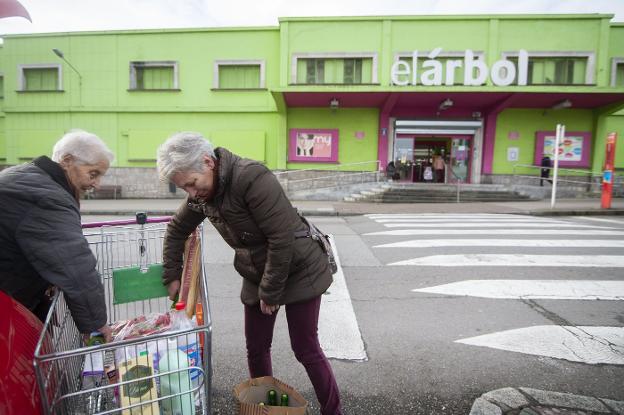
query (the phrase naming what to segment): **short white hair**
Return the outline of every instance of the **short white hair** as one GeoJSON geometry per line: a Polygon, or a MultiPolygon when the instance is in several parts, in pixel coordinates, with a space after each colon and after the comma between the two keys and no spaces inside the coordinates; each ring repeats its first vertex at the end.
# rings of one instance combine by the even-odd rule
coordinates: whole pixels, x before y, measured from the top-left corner
{"type": "Polygon", "coordinates": [[[107,160],[109,164],[113,161],[115,156],[101,139],[94,134],[81,130],[74,129],[64,135],[54,146],[52,154],[52,160],[58,163],[62,161],[65,156],[70,155],[75,159],[78,164],[85,164],[94,165],[103,160],[107,160]]]}
{"type": "Polygon", "coordinates": [[[197,172],[203,172],[205,167],[204,160],[204,155],[215,158],[214,145],[201,134],[197,132],[187,132],[179,132],[171,136],[158,148],[157,155],[157,167],[159,175],[162,181],[170,181],[173,176],[178,173],[197,172]]]}

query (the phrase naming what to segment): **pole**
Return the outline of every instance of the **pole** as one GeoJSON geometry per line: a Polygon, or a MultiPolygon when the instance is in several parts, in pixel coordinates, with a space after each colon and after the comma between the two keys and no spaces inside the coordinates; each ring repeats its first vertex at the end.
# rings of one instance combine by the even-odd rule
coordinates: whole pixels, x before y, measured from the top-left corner
{"type": "Polygon", "coordinates": [[[551,210],[555,207],[558,170],[559,158],[559,147],[561,140],[565,135],[565,126],[561,124],[557,124],[556,131],[554,150],[553,178],[552,186],[551,199],[551,210]]]}
{"type": "Polygon", "coordinates": [[[607,209],[611,208],[611,202],[612,198],[614,161],[615,155],[615,149],[617,137],[617,133],[613,132],[608,134],[606,144],[606,151],[603,175],[602,185],[601,208],[607,209]]]}

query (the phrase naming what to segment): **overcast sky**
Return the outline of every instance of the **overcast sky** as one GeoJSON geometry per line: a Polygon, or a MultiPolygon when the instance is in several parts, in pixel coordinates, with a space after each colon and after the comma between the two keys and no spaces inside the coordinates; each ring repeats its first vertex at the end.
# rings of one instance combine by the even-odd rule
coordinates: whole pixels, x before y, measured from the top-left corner
{"type": "Polygon", "coordinates": [[[615,15],[613,21],[624,22],[624,0],[304,0],[143,0],[19,0],[29,12],[32,18],[32,23],[22,18],[10,18],[0,19],[0,34],[128,29],[238,26],[277,26],[279,17],[318,16],[408,15],[457,14],[603,13],[615,15]]]}

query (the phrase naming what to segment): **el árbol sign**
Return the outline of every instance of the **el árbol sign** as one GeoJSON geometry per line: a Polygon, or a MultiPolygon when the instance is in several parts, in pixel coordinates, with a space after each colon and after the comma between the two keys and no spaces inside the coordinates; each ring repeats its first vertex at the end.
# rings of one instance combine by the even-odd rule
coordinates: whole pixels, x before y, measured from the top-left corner
{"type": "Polygon", "coordinates": [[[508,86],[515,82],[520,86],[527,85],[528,63],[528,52],[524,50],[519,50],[517,62],[505,59],[498,60],[489,68],[485,62],[477,57],[472,50],[466,50],[463,59],[449,59],[445,57],[444,63],[436,59],[440,54],[443,48],[437,48],[426,55],[419,72],[418,61],[420,57],[417,50],[413,52],[411,65],[404,60],[398,60],[392,65],[391,74],[392,83],[399,86],[416,85],[420,84],[424,86],[455,85],[454,73],[456,69],[463,67],[464,75],[464,85],[471,86],[479,86],[485,84],[489,76],[494,85],[501,86],[508,86]]]}

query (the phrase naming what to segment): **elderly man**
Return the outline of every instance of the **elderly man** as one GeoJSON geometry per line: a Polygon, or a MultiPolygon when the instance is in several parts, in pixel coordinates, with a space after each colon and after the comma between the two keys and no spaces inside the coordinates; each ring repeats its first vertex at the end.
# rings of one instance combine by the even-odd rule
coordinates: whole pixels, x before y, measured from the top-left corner
{"type": "Polygon", "coordinates": [[[158,170],[162,179],[170,181],[188,193],[188,198],[180,207],[167,228],[163,251],[164,280],[172,299],[180,287],[184,242],[194,229],[207,217],[228,244],[236,251],[234,267],[243,278],[241,297],[244,306],[245,334],[249,372],[251,378],[272,375],[271,356],[270,351],[275,320],[280,305],[285,305],[291,345],[297,359],[303,364],[314,387],[323,415],[341,415],[339,392],[331,367],[320,346],[317,333],[321,296],[332,283],[332,275],[327,258],[318,243],[310,238],[297,236],[309,234],[309,229],[288,200],[275,176],[263,164],[237,156],[223,148],[215,148],[200,133],[184,132],[171,137],[158,149],[158,170]]]}
{"type": "Polygon", "coordinates": [[[85,131],[72,131],[61,138],[54,147],[52,159],[45,156],[38,157],[33,162],[9,168],[0,172],[0,204],[3,210],[0,222],[0,289],[34,312],[43,321],[49,308],[49,293],[54,285],[62,290],[76,325],[82,333],[100,332],[110,341],[111,330],[107,324],[107,312],[103,286],[96,268],[96,261],[82,232],[79,208],[79,196],[85,191],[98,186],[101,178],[108,169],[114,155],[98,137],[85,131]]]}

